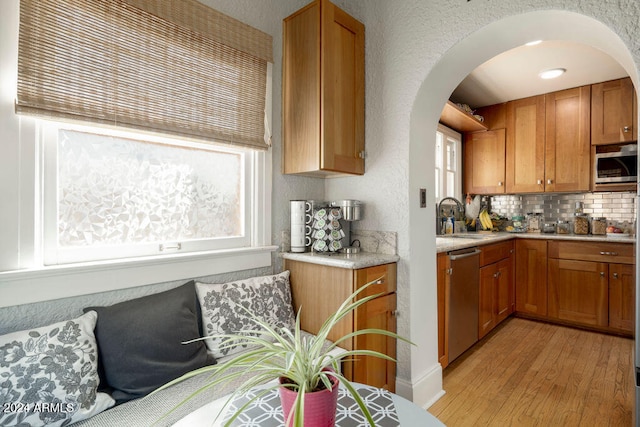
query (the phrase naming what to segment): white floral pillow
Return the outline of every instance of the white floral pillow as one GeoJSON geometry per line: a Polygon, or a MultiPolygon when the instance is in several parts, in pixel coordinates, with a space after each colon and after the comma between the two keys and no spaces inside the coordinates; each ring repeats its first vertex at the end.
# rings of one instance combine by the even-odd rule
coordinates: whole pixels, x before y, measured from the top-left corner
{"type": "MultiPolygon", "coordinates": [[[[203,330],[205,336],[213,336],[221,334],[232,334],[256,326],[250,320],[246,312],[238,306],[247,308],[277,330],[283,328],[293,329],[295,321],[292,304],[289,276],[289,270],[276,275],[257,277],[221,284],[208,284],[196,282],[196,289],[202,312],[203,330]]],[[[217,358],[231,355],[239,352],[247,348],[247,344],[239,344],[233,347],[220,347],[222,338],[210,338],[205,341],[209,350],[217,358]]]]}
{"type": "Polygon", "coordinates": [[[96,311],[90,311],[78,318],[35,329],[11,333],[0,337],[0,426],[43,426],[64,426],[88,418],[113,406],[115,402],[108,394],[97,392],[99,381],[98,372],[98,351],[93,331],[96,323],[97,315],[96,311]]]}

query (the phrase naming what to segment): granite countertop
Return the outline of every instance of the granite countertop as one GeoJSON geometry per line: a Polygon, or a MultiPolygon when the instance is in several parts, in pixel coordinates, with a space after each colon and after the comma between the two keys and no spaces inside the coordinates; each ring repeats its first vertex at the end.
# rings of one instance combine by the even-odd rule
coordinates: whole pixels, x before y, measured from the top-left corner
{"type": "Polygon", "coordinates": [[[285,259],[337,267],[351,269],[358,269],[391,263],[398,262],[400,258],[398,255],[394,255],[366,252],[362,252],[355,254],[331,253],[305,252],[303,253],[283,252],[280,255],[285,259]]]}
{"type": "Polygon", "coordinates": [[[635,236],[625,237],[610,237],[606,235],[602,236],[586,235],[576,235],[570,234],[566,235],[539,233],[519,233],[497,232],[486,233],[482,232],[477,233],[459,234],[454,237],[446,236],[436,236],[436,242],[437,252],[441,253],[475,246],[479,246],[517,238],[555,240],[570,240],[608,242],[631,244],[636,242],[635,236]]]}

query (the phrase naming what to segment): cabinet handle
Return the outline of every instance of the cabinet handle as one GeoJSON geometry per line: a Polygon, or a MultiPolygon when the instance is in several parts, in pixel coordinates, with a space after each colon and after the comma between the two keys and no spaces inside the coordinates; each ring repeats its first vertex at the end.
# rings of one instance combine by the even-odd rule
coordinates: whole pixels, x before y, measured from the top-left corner
{"type": "Polygon", "coordinates": [[[366,157],[366,151],[361,151],[358,153],[358,157],[361,159],[365,159],[366,157]]]}
{"type": "Polygon", "coordinates": [[[393,310],[392,312],[391,310],[391,315],[394,317],[398,317],[399,315],[399,311],[397,310],[393,310]]]}
{"type": "Polygon", "coordinates": [[[605,277],[605,273],[604,272],[600,272],[600,275],[603,279],[605,277]]]}
{"type": "Polygon", "coordinates": [[[613,273],[613,277],[614,279],[618,279],[618,273],[613,273]]]}
{"type": "Polygon", "coordinates": [[[497,185],[500,187],[503,186],[503,182],[501,181],[499,181],[497,185]]]}
{"type": "Polygon", "coordinates": [[[552,179],[548,179],[547,182],[548,186],[549,185],[553,184],[553,180],[552,179]]]}
{"type": "Polygon", "coordinates": [[[375,283],[376,285],[380,285],[385,283],[385,281],[382,277],[381,279],[378,279],[375,283]]]}
{"type": "Polygon", "coordinates": [[[616,256],[619,254],[616,252],[610,252],[606,251],[602,251],[601,250],[600,255],[611,256],[616,256]]]}
{"type": "Polygon", "coordinates": [[[541,179],[537,180],[537,184],[539,185],[542,185],[543,184],[543,180],[539,180],[541,179]]]}
{"type": "Polygon", "coordinates": [[[630,127],[628,126],[624,126],[623,128],[623,132],[626,133],[630,132],[630,127]]]}

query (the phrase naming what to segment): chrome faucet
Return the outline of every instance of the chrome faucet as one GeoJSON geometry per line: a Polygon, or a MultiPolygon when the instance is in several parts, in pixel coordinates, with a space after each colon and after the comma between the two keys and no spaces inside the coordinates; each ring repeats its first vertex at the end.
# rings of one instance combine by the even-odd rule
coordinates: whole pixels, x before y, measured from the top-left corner
{"type": "Polygon", "coordinates": [[[449,216],[442,212],[442,208],[443,202],[449,200],[455,202],[457,212],[453,213],[453,210],[452,213],[455,220],[464,220],[464,205],[460,201],[453,197],[444,197],[440,202],[437,207],[436,218],[436,234],[439,235],[444,234],[443,229],[443,223],[442,219],[449,216]]]}

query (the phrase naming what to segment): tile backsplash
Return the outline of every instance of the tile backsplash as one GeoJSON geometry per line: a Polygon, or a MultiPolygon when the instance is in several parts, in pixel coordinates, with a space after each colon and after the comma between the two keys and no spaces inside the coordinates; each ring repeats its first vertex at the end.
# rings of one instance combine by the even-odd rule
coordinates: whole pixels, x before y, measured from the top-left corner
{"type": "Polygon", "coordinates": [[[583,212],[593,217],[606,217],[608,221],[625,222],[634,223],[636,219],[636,192],[605,192],[603,193],[550,194],[504,195],[492,196],[491,201],[492,212],[498,213],[509,218],[514,215],[532,213],[542,213],[546,221],[569,220],[574,216],[576,202],[583,202],[583,212]]]}

